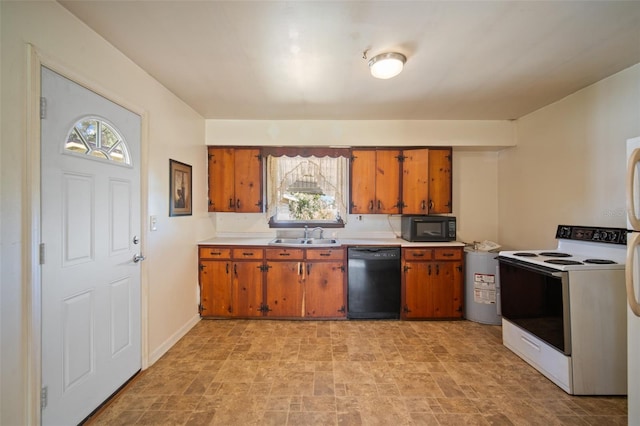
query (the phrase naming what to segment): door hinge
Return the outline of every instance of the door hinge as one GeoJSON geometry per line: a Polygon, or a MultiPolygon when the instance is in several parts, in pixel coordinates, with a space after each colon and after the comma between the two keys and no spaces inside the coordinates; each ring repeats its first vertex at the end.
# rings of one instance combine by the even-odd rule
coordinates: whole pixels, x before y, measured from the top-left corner
{"type": "Polygon", "coordinates": [[[412,312],[408,307],[407,305],[404,305],[403,310],[406,313],[408,313],[412,312]]]}
{"type": "Polygon", "coordinates": [[[395,157],[400,162],[404,162],[407,157],[403,155],[399,155],[395,157]]]}
{"type": "Polygon", "coordinates": [[[46,407],[48,403],[48,386],[43,386],[41,390],[41,409],[47,408],[46,407]]]}
{"type": "Polygon", "coordinates": [[[39,264],[42,265],[45,263],[45,245],[44,243],[40,243],[39,248],[39,264]]]}
{"type": "Polygon", "coordinates": [[[203,314],[202,313],[205,309],[202,304],[199,304],[198,307],[199,314],[203,314]]]}
{"type": "Polygon", "coordinates": [[[271,311],[271,310],[268,305],[264,304],[261,304],[259,308],[258,307],[258,311],[265,313],[271,311]]]}
{"type": "Polygon", "coordinates": [[[199,266],[199,270],[202,271],[205,269],[205,265],[204,264],[200,264],[199,266]]]}
{"type": "Polygon", "coordinates": [[[46,117],[46,99],[45,97],[41,97],[40,100],[40,117],[41,119],[45,119],[46,117]]]}
{"type": "Polygon", "coordinates": [[[412,268],[410,266],[406,266],[405,264],[404,269],[405,274],[409,270],[412,268]]]}
{"type": "Polygon", "coordinates": [[[346,309],[344,305],[342,305],[340,309],[337,310],[337,312],[344,313],[346,312],[346,309]]]}

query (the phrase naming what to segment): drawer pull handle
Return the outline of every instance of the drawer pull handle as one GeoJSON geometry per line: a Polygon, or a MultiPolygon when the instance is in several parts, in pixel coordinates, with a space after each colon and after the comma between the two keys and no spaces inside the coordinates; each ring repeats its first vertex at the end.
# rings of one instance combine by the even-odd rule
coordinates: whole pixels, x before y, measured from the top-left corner
{"type": "Polygon", "coordinates": [[[280,253],[279,256],[290,256],[290,253],[280,253]]]}
{"type": "Polygon", "coordinates": [[[254,254],[255,253],[247,252],[243,252],[242,255],[245,256],[253,256],[254,254]]]}
{"type": "Polygon", "coordinates": [[[423,257],[426,255],[423,253],[413,253],[412,256],[417,257],[423,257]]]}
{"type": "Polygon", "coordinates": [[[331,255],[331,253],[320,253],[320,256],[327,257],[331,255]]]}
{"type": "Polygon", "coordinates": [[[451,253],[442,253],[442,256],[447,257],[451,257],[455,254],[451,253]]]}
{"type": "Polygon", "coordinates": [[[219,256],[223,254],[220,252],[211,252],[210,255],[215,256],[219,256]]]}

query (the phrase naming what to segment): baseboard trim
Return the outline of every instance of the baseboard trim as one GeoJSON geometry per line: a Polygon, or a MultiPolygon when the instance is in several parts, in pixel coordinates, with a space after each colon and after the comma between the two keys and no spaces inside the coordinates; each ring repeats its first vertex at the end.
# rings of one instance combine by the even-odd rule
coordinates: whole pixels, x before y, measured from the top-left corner
{"type": "Polygon", "coordinates": [[[199,314],[197,314],[193,317],[150,354],[147,368],[151,367],[156,361],[157,361],[183,337],[201,320],[199,314]]]}

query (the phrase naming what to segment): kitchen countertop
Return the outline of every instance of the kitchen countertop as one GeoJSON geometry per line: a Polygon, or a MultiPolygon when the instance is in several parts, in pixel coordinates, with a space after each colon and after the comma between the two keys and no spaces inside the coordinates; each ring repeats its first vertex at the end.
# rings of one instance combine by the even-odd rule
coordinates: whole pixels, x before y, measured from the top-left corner
{"type": "MultiPolygon", "coordinates": [[[[410,242],[400,238],[338,238],[336,239],[344,246],[374,245],[381,246],[420,247],[464,247],[464,243],[458,241],[448,242],[410,242]]],[[[217,237],[198,242],[198,245],[225,245],[248,246],[269,246],[269,242],[276,237],[217,237]]],[[[288,247],[283,245],[269,247],[288,247]]],[[[303,248],[314,248],[313,246],[303,248]]]]}

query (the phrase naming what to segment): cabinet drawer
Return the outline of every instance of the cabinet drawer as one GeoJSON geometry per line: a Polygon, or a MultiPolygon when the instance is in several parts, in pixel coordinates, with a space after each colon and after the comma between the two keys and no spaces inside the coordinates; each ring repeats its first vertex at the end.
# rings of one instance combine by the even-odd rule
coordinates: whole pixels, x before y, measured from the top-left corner
{"type": "Polygon", "coordinates": [[[230,259],[231,255],[231,248],[209,247],[199,247],[199,257],[202,259],[230,259]]]}
{"type": "Polygon", "coordinates": [[[306,255],[308,260],[342,260],[344,257],[344,251],[341,247],[340,249],[306,249],[306,255]]]}
{"type": "Polygon", "coordinates": [[[284,248],[280,249],[276,248],[270,248],[265,250],[266,252],[266,258],[269,260],[302,260],[304,256],[304,249],[290,249],[284,248]]]}
{"type": "Polygon", "coordinates": [[[462,250],[457,248],[445,249],[447,248],[438,248],[434,250],[434,256],[436,260],[458,260],[462,259],[462,250]]]}
{"type": "Polygon", "coordinates": [[[415,260],[432,260],[432,254],[433,250],[429,248],[413,248],[411,249],[402,249],[403,256],[404,260],[410,261],[415,260]]]}
{"type": "Polygon", "coordinates": [[[233,259],[263,259],[263,250],[256,248],[233,248],[233,259]]]}

